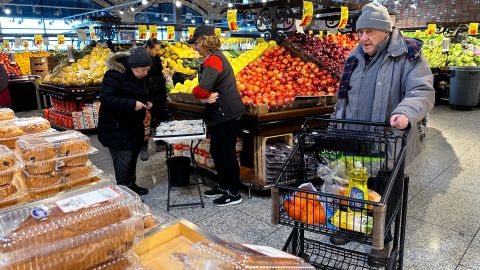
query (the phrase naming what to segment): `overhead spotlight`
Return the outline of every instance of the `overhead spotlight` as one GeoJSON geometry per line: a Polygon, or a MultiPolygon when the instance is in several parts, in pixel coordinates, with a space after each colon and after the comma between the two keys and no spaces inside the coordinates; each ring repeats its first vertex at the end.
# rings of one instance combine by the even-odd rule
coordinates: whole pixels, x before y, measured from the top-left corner
{"type": "Polygon", "coordinates": [[[265,3],[267,2],[267,0],[263,0],[260,2],[265,3]]]}
{"type": "Polygon", "coordinates": [[[168,21],[168,17],[164,17],[163,19],[166,23],[168,21]]]}
{"type": "Polygon", "coordinates": [[[7,8],[6,9],[5,7],[4,12],[6,15],[10,15],[11,13],[11,9],[7,8]]]}
{"type": "Polygon", "coordinates": [[[232,3],[228,3],[227,7],[228,6],[230,8],[234,7],[233,6],[233,4],[232,3]]]}
{"type": "Polygon", "coordinates": [[[123,15],[124,13],[121,9],[119,12],[120,15],[123,15]]]}
{"type": "Polygon", "coordinates": [[[394,1],[395,6],[396,5],[399,5],[400,1],[394,1]]]}
{"type": "Polygon", "coordinates": [[[192,19],[191,22],[193,24],[195,24],[196,20],[195,22],[195,19],[192,19]]]}
{"type": "Polygon", "coordinates": [[[135,10],[136,9],[132,6],[131,8],[130,6],[130,11],[134,12],[135,10]]]}
{"type": "Polygon", "coordinates": [[[176,7],[181,7],[182,5],[182,3],[178,0],[175,2],[176,7]]]}
{"type": "Polygon", "coordinates": [[[250,23],[245,24],[248,26],[250,26],[250,23]]]}
{"type": "Polygon", "coordinates": [[[417,8],[417,4],[412,4],[409,6],[413,9],[416,9],[417,8]]]}
{"type": "Polygon", "coordinates": [[[320,17],[320,14],[316,14],[315,17],[318,18],[320,17]]]}
{"type": "Polygon", "coordinates": [[[142,0],[142,4],[145,5],[149,4],[148,3],[148,1],[146,0],[142,0]]]}
{"type": "Polygon", "coordinates": [[[205,24],[209,24],[209,20],[207,19],[203,22],[205,22],[205,24]]]}

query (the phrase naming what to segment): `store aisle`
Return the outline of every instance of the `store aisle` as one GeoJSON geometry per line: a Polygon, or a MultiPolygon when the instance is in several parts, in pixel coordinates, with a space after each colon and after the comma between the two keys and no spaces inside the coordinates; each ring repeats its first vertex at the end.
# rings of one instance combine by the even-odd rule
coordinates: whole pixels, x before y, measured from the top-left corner
{"type": "MultiPolygon", "coordinates": [[[[466,270],[480,269],[480,199],[477,190],[480,185],[480,172],[478,168],[480,157],[480,143],[477,138],[480,131],[480,110],[466,111],[455,111],[446,106],[436,106],[429,117],[429,129],[424,145],[424,150],[407,171],[410,175],[410,182],[406,245],[405,269],[453,269],[466,270]]],[[[150,206],[152,212],[166,222],[181,218],[187,219],[228,241],[233,241],[262,244],[282,248],[290,231],[288,227],[270,225],[270,198],[254,197],[250,199],[245,198],[242,204],[224,208],[214,206],[211,199],[206,199],[206,204],[204,209],[198,207],[190,208],[166,210],[167,191],[166,168],[164,152],[155,153],[151,143],[150,148],[150,161],[138,163],[138,184],[150,188],[150,193],[144,197],[145,203],[150,206]]],[[[100,153],[92,157],[94,163],[109,174],[114,174],[108,151],[103,150],[95,136],[91,136],[94,146],[101,149],[100,153]]],[[[173,203],[191,202],[199,199],[194,188],[175,188],[172,194],[173,203]]],[[[360,249],[365,248],[357,244],[349,244],[360,249]]]]}

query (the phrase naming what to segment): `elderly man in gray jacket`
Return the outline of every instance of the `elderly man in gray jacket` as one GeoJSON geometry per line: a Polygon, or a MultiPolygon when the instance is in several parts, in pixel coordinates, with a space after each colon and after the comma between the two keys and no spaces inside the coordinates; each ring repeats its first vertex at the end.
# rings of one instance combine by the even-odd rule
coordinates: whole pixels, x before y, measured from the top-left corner
{"type": "MultiPolygon", "coordinates": [[[[401,130],[407,128],[410,124],[413,128],[407,139],[407,165],[420,151],[420,139],[416,127],[418,122],[422,120],[433,107],[435,91],[432,85],[433,77],[426,60],[421,50],[422,42],[414,39],[410,39],[402,36],[399,30],[392,27],[392,22],[386,8],[377,2],[373,2],[364,6],[361,15],[356,24],[357,33],[360,39],[360,43],[352,52],[346,61],[339,87],[338,100],[333,117],[339,119],[383,122],[388,121],[391,126],[401,130]]],[[[331,241],[335,244],[346,244],[338,239],[332,238],[331,241]]],[[[385,253],[388,254],[389,245],[385,245],[385,253]]]]}

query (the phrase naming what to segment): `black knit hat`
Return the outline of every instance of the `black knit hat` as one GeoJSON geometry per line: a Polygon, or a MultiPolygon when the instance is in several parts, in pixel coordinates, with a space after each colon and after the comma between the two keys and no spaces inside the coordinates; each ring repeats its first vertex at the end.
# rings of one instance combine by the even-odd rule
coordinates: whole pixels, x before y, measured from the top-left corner
{"type": "Polygon", "coordinates": [[[186,42],[189,44],[194,44],[198,38],[199,38],[202,36],[215,36],[215,28],[205,25],[203,25],[196,28],[191,39],[186,42]]]}
{"type": "Polygon", "coordinates": [[[148,53],[144,47],[135,47],[131,49],[131,53],[128,60],[128,64],[129,64],[131,68],[146,67],[150,67],[153,63],[151,57],[148,53]]]}

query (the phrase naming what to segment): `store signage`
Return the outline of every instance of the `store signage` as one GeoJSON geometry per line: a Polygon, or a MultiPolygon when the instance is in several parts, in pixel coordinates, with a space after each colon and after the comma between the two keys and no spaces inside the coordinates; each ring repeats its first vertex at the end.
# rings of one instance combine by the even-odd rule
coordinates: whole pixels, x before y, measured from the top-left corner
{"type": "Polygon", "coordinates": [[[64,45],[65,43],[65,39],[64,35],[57,35],[58,45],[64,45]]]}
{"type": "Polygon", "coordinates": [[[28,40],[24,40],[22,41],[24,49],[27,50],[28,50],[29,44],[28,40]]]}
{"type": "Polygon", "coordinates": [[[433,35],[435,32],[436,28],[436,24],[428,24],[427,29],[425,32],[425,35],[428,36],[433,35]]]}
{"type": "Polygon", "coordinates": [[[174,40],[175,38],[175,31],[174,26],[167,26],[167,40],[174,40]]]}
{"type": "Polygon", "coordinates": [[[96,40],[97,38],[96,33],[94,27],[93,23],[92,25],[91,23],[89,26],[89,31],[90,37],[92,40],[96,40]]]}
{"type": "Polygon", "coordinates": [[[195,29],[195,27],[188,27],[188,40],[190,40],[193,36],[195,29]]]}
{"type": "Polygon", "coordinates": [[[145,40],[147,37],[147,29],[146,25],[138,25],[139,36],[139,40],[145,40]]]}
{"type": "Polygon", "coordinates": [[[22,41],[20,37],[16,37],[15,40],[14,44],[16,45],[13,45],[17,48],[20,48],[22,45],[22,41]]]}
{"type": "Polygon", "coordinates": [[[479,23],[470,23],[469,25],[469,29],[468,34],[471,35],[478,35],[478,31],[479,23]]]}
{"type": "Polygon", "coordinates": [[[421,31],[420,30],[416,30],[415,32],[415,36],[418,37],[420,36],[421,31]]]}
{"type": "Polygon", "coordinates": [[[219,28],[215,28],[215,32],[216,36],[221,36],[221,29],[219,28]]]}
{"type": "Polygon", "coordinates": [[[87,37],[85,29],[77,29],[77,34],[80,41],[87,41],[87,37]]]}
{"type": "Polygon", "coordinates": [[[157,25],[149,25],[150,38],[157,38],[158,34],[158,29],[157,25]]]}
{"type": "Polygon", "coordinates": [[[237,10],[235,9],[233,10],[228,10],[227,15],[228,26],[231,32],[232,31],[238,31],[239,29],[237,22],[237,10]]]}
{"type": "Polygon", "coordinates": [[[300,26],[304,27],[308,26],[312,22],[313,14],[313,3],[309,1],[303,1],[303,16],[301,21],[300,26]]]}
{"type": "Polygon", "coordinates": [[[36,46],[40,46],[42,44],[43,40],[43,39],[42,35],[35,35],[34,38],[34,45],[36,46]]]}
{"type": "Polygon", "coordinates": [[[340,21],[338,27],[338,29],[342,29],[345,28],[348,22],[348,20],[349,12],[348,7],[342,6],[341,8],[340,21]]]}
{"type": "Polygon", "coordinates": [[[4,39],[3,42],[3,48],[6,49],[10,49],[10,44],[9,40],[4,39]]]}

